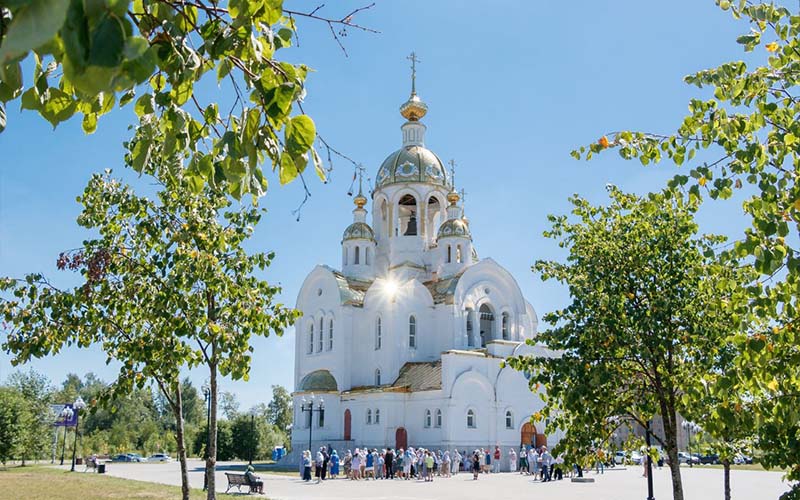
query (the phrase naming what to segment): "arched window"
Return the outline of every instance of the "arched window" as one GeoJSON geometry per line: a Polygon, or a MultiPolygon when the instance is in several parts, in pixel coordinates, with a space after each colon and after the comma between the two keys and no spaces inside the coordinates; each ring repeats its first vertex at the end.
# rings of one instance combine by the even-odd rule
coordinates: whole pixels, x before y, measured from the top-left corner
{"type": "Polygon", "coordinates": [[[416,348],[416,321],[415,316],[411,315],[409,319],[409,347],[416,348]]]}
{"type": "Polygon", "coordinates": [[[505,414],[505,425],[506,429],[512,429],[514,428],[513,419],[513,415],[511,410],[507,410],[505,414]]]}
{"type": "Polygon", "coordinates": [[[360,247],[356,246],[355,248],[354,259],[354,264],[357,265],[360,263],[360,247]]]}
{"type": "Polygon", "coordinates": [[[307,353],[308,354],[312,354],[314,350],[314,322],[312,318],[309,328],[308,346],[307,353]]]}
{"type": "Polygon", "coordinates": [[[467,428],[473,429],[476,428],[476,419],[475,412],[471,409],[467,410],[466,421],[467,428]]]}
{"type": "Polygon", "coordinates": [[[456,262],[458,263],[462,263],[462,254],[461,245],[457,245],[456,250],[456,262]]]}
{"type": "Polygon", "coordinates": [[[436,197],[432,196],[428,200],[426,216],[426,225],[425,229],[431,240],[436,234],[435,230],[440,225],[442,217],[441,205],[439,201],[436,197]]]}
{"type": "Polygon", "coordinates": [[[376,386],[380,386],[381,384],[381,372],[379,368],[375,370],[375,384],[376,386]]]}
{"type": "Polygon", "coordinates": [[[372,423],[372,411],[371,409],[367,409],[366,418],[366,423],[367,425],[371,425],[372,423]]]}
{"type": "Polygon", "coordinates": [[[429,428],[431,427],[432,418],[430,409],[426,409],[425,412],[424,427],[429,428]]]}
{"type": "Polygon", "coordinates": [[[474,327],[472,317],[472,309],[465,309],[466,319],[466,324],[468,347],[474,347],[475,342],[474,339],[474,327]]]}
{"type": "Polygon", "coordinates": [[[378,317],[376,322],[375,339],[375,350],[381,349],[382,345],[382,321],[380,317],[378,317]]]}
{"type": "Polygon", "coordinates": [[[509,330],[508,326],[509,320],[509,316],[507,312],[503,312],[502,315],[501,327],[502,331],[502,339],[505,340],[509,340],[509,330]]]}
{"type": "Polygon", "coordinates": [[[451,245],[448,245],[447,248],[446,263],[451,263],[452,259],[452,249],[451,245]]]}
{"type": "Polygon", "coordinates": [[[324,322],[323,318],[320,318],[319,323],[319,330],[317,346],[317,352],[321,352],[323,350],[324,340],[324,322]]]}
{"type": "Polygon", "coordinates": [[[333,349],[334,337],[334,323],[333,319],[329,319],[328,340],[328,350],[332,350],[333,349]]]}
{"type": "Polygon", "coordinates": [[[365,265],[370,265],[371,255],[371,249],[368,247],[366,247],[365,250],[365,265]]]}
{"type": "Polygon", "coordinates": [[[325,412],[324,407],[323,407],[319,409],[318,416],[318,427],[320,428],[324,427],[325,418],[325,412]]]}
{"type": "Polygon", "coordinates": [[[380,223],[379,236],[389,236],[389,222],[388,205],[385,199],[381,201],[380,208],[380,223]]]}
{"type": "Polygon", "coordinates": [[[306,428],[310,428],[312,424],[312,412],[308,412],[306,413],[305,414],[305,426],[306,428]]]}
{"type": "Polygon", "coordinates": [[[485,303],[479,307],[479,323],[481,347],[485,347],[486,343],[494,339],[495,337],[493,329],[495,323],[495,319],[492,307],[485,303]]]}
{"type": "Polygon", "coordinates": [[[374,419],[375,424],[379,424],[380,422],[380,410],[375,408],[374,419]]]}
{"type": "Polygon", "coordinates": [[[343,247],[343,265],[347,265],[347,247],[343,247]]]}
{"type": "Polygon", "coordinates": [[[416,236],[418,233],[417,206],[417,201],[412,195],[406,194],[400,199],[398,208],[399,228],[399,234],[403,236],[416,236]]]}
{"type": "Polygon", "coordinates": [[[437,428],[441,428],[442,424],[442,413],[441,409],[436,409],[435,418],[435,427],[437,428]]]}

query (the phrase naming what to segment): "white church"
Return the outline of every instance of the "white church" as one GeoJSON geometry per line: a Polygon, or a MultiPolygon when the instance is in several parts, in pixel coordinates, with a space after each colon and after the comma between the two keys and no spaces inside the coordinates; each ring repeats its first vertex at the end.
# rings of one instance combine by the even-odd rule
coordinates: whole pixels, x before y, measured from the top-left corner
{"type": "Polygon", "coordinates": [[[528,346],[523,342],[536,337],[538,318],[513,276],[492,258],[479,258],[453,177],[436,154],[426,147],[424,118],[428,108],[414,90],[413,65],[411,98],[399,108],[404,119],[401,147],[387,156],[379,168],[371,198],[371,223],[367,222],[367,199],[360,190],[354,199],[353,222],[343,231],[341,269],[319,264],[306,276],[295,305],[303,314],[296,324],[294,415],[291,459],[302,449],[330,444],[340,452],[358,447],[422,447],[437,450],[502,446],[505,468],[509,446],[518,450],[521,444],[554,445],[560,433],[529,421],[532,414],[544,407],[540,397],[530,390],[525,375],[501,364],[506,357],[521,354],[548,355],[543,348],[528,346]],[[314,412],[307,411],[313,398],[314,412]]]}

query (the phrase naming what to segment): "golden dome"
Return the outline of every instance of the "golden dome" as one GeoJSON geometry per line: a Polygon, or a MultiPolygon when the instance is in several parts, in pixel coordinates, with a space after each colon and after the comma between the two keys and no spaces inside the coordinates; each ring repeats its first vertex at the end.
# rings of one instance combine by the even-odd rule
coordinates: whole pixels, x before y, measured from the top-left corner
{"type": "Polygon", "coordinates": [[[459,201],[460,197],[458,193],[455,190],[451,191],[447,194],[447,201],[454,205],[455,204],[459,201]]]}
{"type": "Polygon", "coordinates": [[[367,199],[359,190],[359,194],[354,198],[354,204],[358,207],[356,208],[362,209],[366,204],[368,200],[367,199]]]}
{"type": "Polygon", "coordinates": [[[411,97],[404,103],[400,106],[400,114],[409,121],[417,121],[424,117],[427,112],[427,106],[419,97],[416,93],[412,93],[411,97]]]}

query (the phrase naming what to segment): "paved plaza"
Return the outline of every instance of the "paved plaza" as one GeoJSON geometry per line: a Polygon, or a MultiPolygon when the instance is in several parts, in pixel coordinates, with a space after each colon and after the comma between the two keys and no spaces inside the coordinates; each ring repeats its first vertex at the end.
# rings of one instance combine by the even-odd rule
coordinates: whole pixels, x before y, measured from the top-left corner
{"type": "MultiPolygon", "coordinates": [[[[479,481],[473,481],[471,475],[462,473],[451,478],[438,478],[432,483],[413,481],[351,481],[343,479],[329,480],[319,484],[302,482],[297,476],[264,474],[266,497],[277,500],[328,499],[334,500],[431,499],[450,500],[532,498],[547,500],[643,500],[646,496],[646,481],[641,475],[641,467],[623,469],[612,469],[601,475],[590,473],[586,476],[597,479],[595,483],[585,484],[572,483],[567,479],[549,483],[533,482],[530,477],[509,473],[481,475],[479,481]]],[[[788,487],[781,479],[782,473],[741,470],[735,470],[731,472],[732,500],[776,500],[788,487]]],[[[113,463],[109,465],[107,474],[118,477],[174,485],[180,485],[179,463],[174,462],[166,464],[113,463]]],[[[686,468],[682,471],[686,500],[723,500],[722,469],[686,468]]],[[[654,472],[655,499],[660,500],[672,499],[669,471],[666,467],[654,472]]],[[[203,463],[198,460],[189,460],[190,480],[193,487],[200,488],[203,482],[203,463]]],[[[227,484],[223,469],[242,471],[242,465],[221,463],[217,475],[217,490],[224,491],[227,484]]]]}

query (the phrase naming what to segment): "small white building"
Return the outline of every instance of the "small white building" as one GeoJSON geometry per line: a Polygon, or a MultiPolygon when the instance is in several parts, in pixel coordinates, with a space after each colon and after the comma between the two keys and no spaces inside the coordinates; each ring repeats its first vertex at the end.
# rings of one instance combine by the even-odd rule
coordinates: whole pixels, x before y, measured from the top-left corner
{"type": "Polygon", "coordinates": [[[505,357],[523,353],[547,355],[544,349],[523,344],[536,336],[538,319],[534,308],[525,300],[514,277],[491,258],[479,258],[452,177],[436,154],[425,147],[425,125],[419,121],[428,109],[413,90],[410,99],[399,108],[406,121],[402,126],[402,147],[388,156],[378,170],[372,201],[371,225],[367,223],[367,199],[359,188],[353,222],[343,231],[341,271],[321,264],[312,270],[301,287],[296,306],[303,314],[296,324],[293,459],[313,441],[312,447],[330,444],[341,452],[358,447],[423,447],[436,450],[501,447],[506,468],[508,448],[528,444],[555,444],[559,433],[529,424],[531,415],[544,407],[540,397],[531,391],[523,374],[501,365],[505,357]],[[324,402],[324,411],[302,411],[312,399],[324,402]]]}

